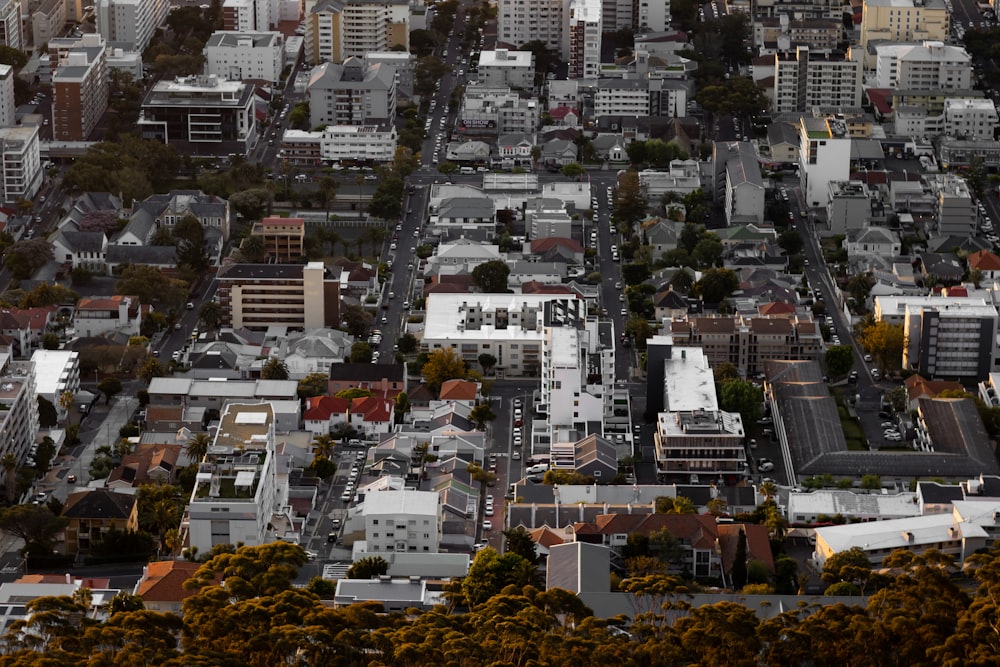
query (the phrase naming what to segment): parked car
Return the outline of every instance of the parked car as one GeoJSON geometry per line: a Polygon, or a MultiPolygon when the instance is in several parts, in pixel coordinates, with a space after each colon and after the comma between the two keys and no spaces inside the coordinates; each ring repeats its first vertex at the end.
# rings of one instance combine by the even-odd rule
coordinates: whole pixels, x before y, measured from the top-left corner
{"type": "Polygon", "coordinates": [[[758,460],[758,470],[761,472],[769,472],[774,470],[775,466],[773,462],[766,458],[762,458],[758,460]]]}

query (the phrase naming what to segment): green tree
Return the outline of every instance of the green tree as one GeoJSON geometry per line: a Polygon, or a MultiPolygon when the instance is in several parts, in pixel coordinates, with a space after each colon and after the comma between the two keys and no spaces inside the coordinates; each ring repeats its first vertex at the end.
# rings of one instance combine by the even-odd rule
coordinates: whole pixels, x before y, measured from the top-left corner
{"type": "Polygon", "coordinates": [[[398,351],[405,355],[413,354],[417,350],[418,344],[417,338],[411,333],[407,332],[400,336],[397,343],[399,349],[398,351]]]}
{"type": "Polygon", "coordinates": [[[754,81],[745,77],[734,77],[729,80],[717,85],[707,85],[696,94],[696,101],[708,112],[714,115],[733,115],[739,117],[743,117],[754,114],[767,107],[767,101],[763,93],[754,81]]]}
{"type": "Polygon", "coordinates": [[[67,520],[62,517],[58,517],[45,505],[24,504],[13,506],[0,511],[0,529],[9,535],[19,538],[25,542],[25,552],[34,549],[51,550],[57,536],[65,527],[67,520]]]}
{"type": "Polygon", "coordinates": [[[721,259],[723,252],[723,247],[721,242],[717,235],[709,233],[705,233],[700,239],[691,252],[692,257],[697,261],[700,267],[707,268],[715,266],[721,259]]]}
{"type": "Polygon", "coordinates": [[[298,389],[297,391],[299,398],[303,399],[327,394],[328,388],[329,377],[326,373],[316,372],[307,375],[303,378],[299,380],[298,389]]]}
{"type": "Polygon", "coordinates": [[[17,280],[25,280],[31,278],[34,274],[54,257],[51,244],[45,238],[19,240],[8,249],[4,258],[5,266],[17,280]]]}
{"type": "Polygon", "coordinates": [[[739,278],[733,270],[712,268],[704,272],[701,278],[694,286],[695,291],[706,303],[717,304],[730,296],[737,288],[739,284],[739,278]]]}
{"type": "Polygon", "coordinates": [[[469,413],[470,420],[473,421],[480,430],[485,429],[486,424],[496,419],[496,415],[488,402],[483,402],[477,404],[469,413]]]}
{"type": "Polygon", "coordinates": [[[347,579],[359,579],[368,580],[379,576],[384,575],[388,572],[388,562],[378,556],[372,556],[359,559],[352,564],[345,575],[347,579]]]}
{"type": "Polygon", "coordinates": [[[221,304],[214,300],[203,302],[198,311],[198,320],[203,323],[209,331],[218,329],[222,321],[223,313],[221,304]]]}
{"type": "Polygon", "coordinates": [[[465,379],[467,370],[465,364],[457,351],[449,347],[436,349],[429,356],[422,369],[422,374],[429,388],[436,394],[440,391],[440,387],[445,381],[453,379],[465,379]]]}
{"type": "Polygon", "coordinates": [[[163,377],[166,373],[166,371],[157,359],[153,357],[149,357],[139,368],[136,374],[148,384],[154,377],[163,377]]]}
{"type": "Polygon", "coordinates": [[[696,508],[692,500],[684,496],[669,497],[663,496],[657,496],[654,501],[654,505],[656,513],[661,514],[692,514],[696,513],[696,508]]]}
{"type": "Polygon", "coordinates": [[[488,293],[504,293],[508,291],[507,281],[510,271],[506,263],[502,260],[492,260],[478,265],[473,269],[472,278],[475,285],[482,291],[488,293]]]}
{"type": "Polygon", "coordinates": [[[469,606],[473,608],[486,602],[495,595],[501,592],[507,585],[512,585],[519,589],[527,585],[536,585],[540,583],[538,572],[534,565],[518,554],[509,552],[501,555],[488,546],[477,553],[468,573],[461,583],[462,594],[469,606]]]}
{"type": "Polygon", "coordinates": [[[177,248],[176,253],[178,266],[194,273],[199,273],[208,268],[209,260],[205,250],[205,234],[203,226],[196,216],[188,214],[181,218],[174,226],[172,232],[177,248]]]}
{"type": "Polygon", "coordinates": [[[153,304],[158,310],[167,311],[177,311],[182,308],[187,298],[189,286],[186,281],[168,276],[157,268],[145,265],[129,265],[123,269],[121,276],[115,288],[117,293],[122,294],[136,295],[142,304],[153,304]]]}
{"type": "Polygon", "coordinates": [[[12,452],[6,452],[0,459],[0,464],[4,471],[4,475],[5,492],[8,505],[13,505],[17,492],[17,480],[16,471],[18,463],[17,459],[12,452]]]}
{"type": "Polygon", "coordinates": [[[868,580],[872,572],[872,566],[867,555],[861,547],[854,547],[850,549],[837,552],[826,559],[821,574],[823,581],[830,585],[842,581],[849,581],[861,586],[868,580]]]}
{"type": "Polygon", "coordinates": [[[261,376],[263,379],[276,380],[285,380],[289,379],[289,370],[287,365],[282,359],[275,357],[270,357],[263,365],[261,369],[261,376]]]}
{"type": "Polygon", "coordinates": [[[632,223],[642,219],[646,214],[648,203],[642,191],[639,181],[638,173],[634,170],[628,170],[618,178],[613,207],[613,214],[614,218],[625,225],[626,230],[630,230],[632,223]]]}
{"type": "Polygon", "coordinates": [[[799,232],[794,229],[789,229],[782,233],[778,239],[778,245],[790,255],[798,254],[802,251],[804,244],[803,240],[799,232]]]}
{"type": "Polygon", "coordinates": [[[519,555],[531,564],[537,564],[538,558],[535,543],[527,529],[520,525],[503,531],[507,553],[513,553],[519,555]]]}
{"type": "Polygon", "coordinates": [[[721,408],[728,412],[739,412],[745,426],[757,421],[760,417],[764,397],[761,388],[749,381],[740,379],[734,379],[723,383],[720,390],[719,403],[721,408]]]}
{"type": "Polygon", "coordinates": [[[74,305],[80,300],[80,294],[69,288],[62,285],[42,282],[23,294],[18,303],[19,308],[32,308],[56,305],[74,305]]]}
{"type": "Polygon", "coordinates": [[[834,377],[840,377],[849,373],[854,363],[853,348],[848,345],[836,345],[828,348],[825,354],[826,367],[829,374],[834,377]]]}
{"type": "Polygon", "coordinates": [[[39,395],[37,397],[39,421],[40,426],[47,428],[54,426],[58,423],[58,413],[53,403],[43,396],[39,395]]]}
{"type": "Polygon", "coordinates": [[[208,433],[204,432],[199,432],[192,435],[185,447],[185,451],[190,460],[194,462],[199,462],[206,456],[212,440],[208,433]]]}
{"type": "Polygon", "coordinates": [[[568,178],[577,179],[585,173],[585,168],[577,162],[571,162],[562,166],[560,169],[562,175],[568,178]]]}
{"type": "Polygon", "coordinates": [[[353,363],[367,363],[371,362],[373,355],[373,351],[371,347],[367,342],[361,341],[352,344],[350,356],[350,361],[353,363]]]}
{"type": "Polygon", "coordinates": [[[495,366],[497,362],[497,358],[491,354],[483,352],[479,355],[477,359],[482,369],[484,374],[488,374],[495,366]]]}
{"type": "Polygon", "coordinates": [[[109,404],[111,398],[120,393],[123,389],[121,381],[117,378],[113,376],[106,376],[97,384],[97,390],[105,395],[106,400],[106,404],[109,404]]]}

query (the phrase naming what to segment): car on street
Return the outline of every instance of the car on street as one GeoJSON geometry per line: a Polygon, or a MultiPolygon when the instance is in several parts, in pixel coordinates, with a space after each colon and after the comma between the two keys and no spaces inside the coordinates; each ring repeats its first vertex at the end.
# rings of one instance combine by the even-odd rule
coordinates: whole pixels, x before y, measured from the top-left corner
{"type": "Polygon", "coordinates": [[[489,520],[484,520],[482,523],[482,527],[484,532],[487,531],[491,531],[492,529],[492,522],[489,520]]]}
{"type": "Polygon", "coordinates": [[[773,462],[768,459],[764,458],[760,458],[758,461],[758,470],[761,472],[770,472],[774,470],[775,466],[773,462]]]}

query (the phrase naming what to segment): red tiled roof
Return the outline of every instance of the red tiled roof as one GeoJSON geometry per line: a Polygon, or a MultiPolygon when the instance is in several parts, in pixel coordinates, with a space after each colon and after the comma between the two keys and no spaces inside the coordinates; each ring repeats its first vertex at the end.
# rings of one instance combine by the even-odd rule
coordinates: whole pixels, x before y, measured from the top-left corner
{"type": "Polygon", "coordinates": [[[269,225],[293,227],[299,227],[304,226],[304,218],[286,218],[275,216],[262,219],[262,225],[269,225]]]}
{"type": "Polygon", "coordinates": [[[560,120],[564,119],[568,114],[572,113],[576,114],[575,110],[565,106],[561,106],[547,112],[553,119],[560,120]]]}
{"type": "Polygon", "coordinates": [[[478,387],[476,383],[471,381],[456,379],[443,382],[440,391],[440,400],[471,401],[475,400],[478,393],[478,387]]]}
{"type": "Polygon", "coordinates": [[[552,546],[565,543],[565,541],[561,535],[547,526],[546,526],[529,531],[532,540],[543,547],[548,548],[552,546]]]}
{"type": "Polygon", "coordinates": [[[982,271],[995,271],[1000,270],[1000,257],[987,250],[982,250],[969,254],[967,259],[969,267],[973,269],[978,269],[982,271]]]}
{"type": "Polygon", "coordinates": [[[893,93],[892,89],[886,89],[868,88],[865,92],[875,108],[882,114],[887,115],[892,113],[891,101],[893,93]]]}
{"type": "Polygon", "coordinates": [[[179,602],[194,594],[196,590],[186,589],[182,585],[194,575],[200,567],[199,563],[184,561],[157,561],[147,564],[144,576],[140,581],[136,593],[146,601],[155,602],[179,602]]]}
{"type": "Polygon", "coordinates": [[[351,402],[350,410],[352,415],[357,414],[362,415],[365,422],[374,423],[391,421],[392,413],[394,405],[394,401],[371,396],[367,397],[354,398],[351,402]]]}
{"type": "Polygon", "coordinates": [[[762,315],[770,315],[768,316],[779,315],[794,314],[796,311],[795,307],[789,304],[782,302],[770,302],[772,303],[763,304],[758,307],[758,312],[762,315]]]}
{"type": "Polygon", "coordinates": [[[333,414],[346,414],[351,406],[348,399],[329,396],[309,397],[306,402],[306,409],[304,412],[304,420],[309,421],[328,421],[333,414]]]}
{"type": "Polygon", "coordinates": [[[574,290],[568,286],[557,284],[552,284],[542,283],[538,281],[527,281],[521,284],[521,290],[523,294],[577,294],[574,290]]]}
{"type": "Polygon", "coordinates": [[[573,239],[560,237],[547,237],[531,241],[531,254],[540,254],[546,252],[552,248],[558,246],[564,247],[575,253],[583,253],[584,249],[581,244],[573,239]]]}

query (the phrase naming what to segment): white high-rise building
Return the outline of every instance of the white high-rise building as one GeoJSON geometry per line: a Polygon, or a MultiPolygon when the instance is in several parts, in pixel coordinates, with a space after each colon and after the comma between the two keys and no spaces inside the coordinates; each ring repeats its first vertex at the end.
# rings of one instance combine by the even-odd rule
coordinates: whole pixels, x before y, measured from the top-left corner
{"type": "Polygon", "coordinates": [[[15,114],[16,106],[14,94],[14,70],[10,65],[0,64],[0,127],[10,127],[15,125],[15,114]]]}
{"type": "Polygon", "coordinates": [[[39,130],[37,126],[0,127],[0,171],[3,187],[2,195],[5,202],[14,203],[21,199],[33,199],[41,186],[42,176],[40,154],[39,130]]]}
{"type": "Polygon", "coordinates": [[[850,175],[851,138],[844,120],[833,117],[802,117],[799,127],[800,140],[799,161],[801,186],[806,205],[811,208],[826,206],[829,194],[829,185],[831,181],[847,181],[850,175]]]}
{"type": "Polygon", "coordinates": [[[95,6],[96,30],[111,47],[118,47],[135,51],[143,51],[149,44],[156,29],[164,22],[170,7],[168,0],[98,0],[95,6]]]}
{"type": "Polygon", "coordinates": [[[25,50],[25,41],[22,20],[22,5],[21,0],[0,0],[0,43],[19,50],[25,50]]]}

